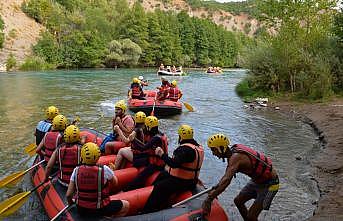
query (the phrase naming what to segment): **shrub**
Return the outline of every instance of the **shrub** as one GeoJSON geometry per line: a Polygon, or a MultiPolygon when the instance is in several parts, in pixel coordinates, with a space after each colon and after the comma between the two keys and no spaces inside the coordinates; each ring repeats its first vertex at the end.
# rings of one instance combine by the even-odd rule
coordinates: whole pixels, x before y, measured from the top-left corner
{"type": "Polygon", "coordinates": [[[36,71],[45,70],[54,69],[55,67],[54,65],[46,63],[42,58],[38,57],[32,57],[30,58],[26,58],[26,59],[22,65],[21,65],[19,69],[23,71],[36,71]]]}
{"type": "Polygon", "coordinates": [[[13,54],[11,53],[7,59],[6,62],[6,70],[9,71],[16,67],[17,62],[13,54]]]}

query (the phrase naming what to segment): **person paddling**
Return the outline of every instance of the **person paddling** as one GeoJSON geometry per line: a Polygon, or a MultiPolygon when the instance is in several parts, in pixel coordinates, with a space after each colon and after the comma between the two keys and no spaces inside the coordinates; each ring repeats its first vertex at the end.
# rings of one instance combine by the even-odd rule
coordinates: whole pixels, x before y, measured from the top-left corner
{"type": "Polygon", "coordinates": [[[70,178],[74,168],[79,165],[80,161],[80,154],[81,144],[80,131],[78,127],[73,125],[69,125],[66,129],[64,133],[64,143],[58,148],[54,151],[47,165],[45,173],[45,181],[48,180],[51,173],[52,167],[57,163],[59,167],[58,178],[58,182],[63,186],[68,186],[70,178]]]}
{"type": "Polygon", "coordinates": [[[171,86],[169,87],[167,99],[171,100],[172,101],[177,102],[182,96],[182,92],[177,86],[177,82],[178,81],[174,80],[171,82],[171,86]]]}
{"type": "Polygon", "coordinates": [[[39,122],[35,130],[34,135],[36,138],[36,145],[38,146],[46,133],[51,130],[52,125],[52,121],[56,115],[57,116],[59,113],[59,109],[54,106],[50,106],[45,110],[46,118],[47,119],[40,121],[39,122]]]}
{"type": "Polygon", "coordinates": [[[222,193],[231,182],[236,173],[242,173],[250,177],[251,179],[235,198],[234,202],[244,220],[249,221],[257,221],[260,213],[264,210],[268,210],[274,197],[278,191],[279,187],[279,181],[277,173],[270,158],[242,144],[235,144],[230,149],[230,139],[223,134],[214,134],[208,140],[208,146],[211,150],[213,155],[223,159],[224,163],[226,158],[228,164],[224,175],[219,182],[208,195],[207,199],[202,203],[203,214],[205,217],[210,214],[212,201],[220,194],[222,193]],[[244,204],[251,199],[255,199],[255,200],[248,210],[244,204]]]}
{"type": "Polygon", "coordinates": [[[83,145],[81,151],[81,165],[75,168],[72,173],[66,194],[67,200],[70,206],[74,203],[73,198],[75,192],[75,202],[77,207],[78,213],[82,216],[124,216],[129,212],[129,202],[125,200],[110,200],[110,191],[109,186],[113,185],[117,185],[118,181],[112,170],[107,166],[98,166],[96,164],[101,154],[99,147],[95,144],[90,142],[83,145]]]}
{"type": "Polygon", "coordinates": [[[172,158],[167,155],[169,154],[160,147],[156,148],[155,152],[166,164],[165,170],[158,176],[154,183],[154,188],[143,210],[144,213],[154,212],[167,207],[170,197],[175,193],[179,193],[186,190],[193,190],[198,181],[200,171],[204,157],[204,151],[202,146],[195,141],[193,135],[194,135],[193,128],[188,125],[181,125],[178,130],[179,140],[179,146],[174,150],[172,158]]]}
{"type": "Polygon", "coordinates": [[[53,153],[57,148],[63,141],[63,133],[66,128],[68,122],[66,117],[62,115],[59,115],[55,116],[52,122],[52,131],[47,132],[44,136],[41,142],[37,147],[36,152],[38,154],[43,158],[44,158],[46,163],[49,161],[53,153]]]}

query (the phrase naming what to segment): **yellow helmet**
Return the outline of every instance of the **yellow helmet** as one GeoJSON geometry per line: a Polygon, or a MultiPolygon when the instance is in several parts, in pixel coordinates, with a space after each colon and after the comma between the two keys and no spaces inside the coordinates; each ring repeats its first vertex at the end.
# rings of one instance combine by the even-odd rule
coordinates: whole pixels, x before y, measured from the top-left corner
{"type": "Polygon", "coordinates": [[[174,79],[171,83],[172,86],[175,87],[177,86],[177,81],[175,80],[174,79]]]}
{"type": "Polygon", "coordinates": [[[229,146],[230,144],[230,139],[223,134],[216,134],[209,137],[208,142],[208,147],[212,149],[213,148],[217,149],[219,152],[224,153],[229,146]]]}
{"type": "Polygon", "coordinates": [[[181,125],[178,130],[178,134],[179,134],[181,140],[192,139],[193,139],[194,132],[192,127],[188,125],[181,125]]]}
{"type": "Polygon", "coordinates": [[[135,122],[138,123],[145,123],[146,115],[144,112],[140,111],[136,113],[135,116],[135,122]]]}
{"type": "Polygon", "coordinates": [[[157,127],[158,125],[158,119],[154,116],[150,116],[146,117],[145,121],[145,125],[148,131],[152,131],[150,130],[154,127],[157,127]]]}
{"type": "Polygon", "coordinates": [[[56,106],[49,106],[45,111],[47,119],[51,120],[55,119],[53,118],[59,114],[59,112],[58,108],[54,107],[56,106]]]}
{"type": "Polygon", "coordinates": [[[133,78],[132,82],[135,83],[139,83],[139,79],[135,77],[136,78],[133,78]]]}
{"type": "Polygon", "coordinates": [[[100,149],[97,145],[97,144],[91,142],[87,142],[89,143],[84,144],[81,149],[81,163],[84,164],[91,165],[95,165],[100,157],[101,155],[100,149]]]}
{"type": "Polygon", "coordinates": [[[123,112],[125,112],[127,108],[126,104],[124,100],[121,100],[115,103],[115,108],[119,108],[123,110],[123,112]]]}
{"type": "Polygon", "coordinates": [[[54,130],[62,131],[66,129],[67,123],[68,122],[67,118],[63,115],[57,115],[57,116],[53,118],[52,125],[54,130]]]}
{"type": "Polygon", "coordinates": [[[67,143],[72,143],[79,142],[80,140],[80,131],[78,127],[74,125],[72,125],[68,126],[65,130],[64,135],[64,141],[67,143]]]}

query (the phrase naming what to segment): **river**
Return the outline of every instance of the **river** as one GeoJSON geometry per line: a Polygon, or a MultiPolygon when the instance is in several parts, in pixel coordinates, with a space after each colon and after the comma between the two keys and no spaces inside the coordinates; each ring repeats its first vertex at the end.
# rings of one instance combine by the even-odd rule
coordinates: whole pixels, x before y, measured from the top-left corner
{"type": "MultiPolygon", "coordinates": [[[[235,87],[245,75],[245,70],[227,70],[221,75],[209,75],[202,72],[191,70],[187,76],[169,78],[178,80],[178,84],[184,95],[182,100],[190,104],[195,108],[196,112],[188,112],[185,107],[181,115],[160,120],[161,130],[165,132],[169,139],[170,151],[174,150],[177,145],[177,130],[180,124],[189,124],[194,128],[196,140],[206,146],[208,136],[217,133],[223,133],[228,135],[233,143],[241,143],[263,152],[271,157],[280,177],[280,189],[273,202],[269,211],[263,211],[259,220],[305,220],[312,216],[318,196],[318,191],[310,173],[310,165],[307,158],[320,147],[311,127],[301,122],[289,118],[276,111],[271,111],[264,109],[244,109],[244,104],[234,91],[235,87]]],[[[146,89],[153,89],[160,84],[159,78],[153,70],[139,69],[120,69],[116,70],[92,70],[35,72],[0,74],[0,178],[28,167],[32,160],[23,153],[24,147],[34,141],[33,131],[38,121],[44,118],[44,108],[51,105],[56,105],[64,115],[71,119],[78,115],[81,119],[79,126],[95,128],[100,131],[109,132],[115,102],[126,97],[129,84],[134,76],[143,75],[151,83],[146,89]]],[[[206,186],[211,186],[217,183],[225,171],[226,164],[212,155],[206,147],[205,158],[200,177],[206,186]]],[[[238,174],[231,184],[219,198],[229,215],[231,221],[241,221],[238,211],[235,207],[233,201],[235,196],[248,180],[246,176],[238,174]]],[[[32,196],[24,206],[15,214],[4,220],[48,220],[36,196],[32,196]]],[[[29,178],[25,178],[16,188],[0,190],[0,199],[4,200],[15,193],[32,188],[29,178]]]]}

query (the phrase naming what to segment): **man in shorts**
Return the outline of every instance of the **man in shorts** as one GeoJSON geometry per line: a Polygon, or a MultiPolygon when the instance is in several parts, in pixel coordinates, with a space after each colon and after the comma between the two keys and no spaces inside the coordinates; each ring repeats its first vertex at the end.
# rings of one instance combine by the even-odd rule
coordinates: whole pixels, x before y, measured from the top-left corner
{"type": "Polygon", "coordinates": [[[213,155],[223,159],[224,163],[227,158],[228,165],[224,175],[219,182],[209,193],[202,206],[203,210],[203,214],[205,217],[211,213],[211,203],[218,195],[222,193],[231,182],[236,173],[242,173],[250,177],[251,179],[235,198],[234,202],[238,209],[241,215],[245,221],[257,221],[260,213],[264,210],[268,210],[274,197],[278,191],[279,187],[279,180],[276,171],[272,165],[271,159],[263,154],[241,144],[235,144],[230,149],[230,139],[223,134],[215,134],[208,139],[208,146],[211,150],[213,155]],[[250,208],[245,207],[245,203],[251,199],[255,199],[250,208]]]}

